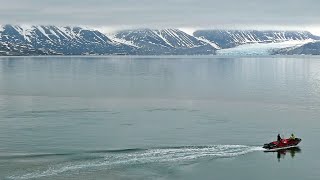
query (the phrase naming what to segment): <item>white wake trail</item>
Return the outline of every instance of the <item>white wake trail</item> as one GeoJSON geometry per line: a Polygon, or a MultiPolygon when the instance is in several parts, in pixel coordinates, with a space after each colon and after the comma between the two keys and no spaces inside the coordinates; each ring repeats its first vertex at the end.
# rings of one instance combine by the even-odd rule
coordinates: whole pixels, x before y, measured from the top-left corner
{"type": "Polygon", "coordinates": [[[58,175],[66,172],[80,170],[99,168],[107,168],[117,167],[140,164],[165,163],[167,162],[180,164],[181,163],[191,161],[191,162],[203,159],[207,159],[230,158],[235,157],[256,151],[262,151],[264,148],[256,146],[234,145],[210,145],[208,146],[192,146],[170,147],[158,148],[142,149],[102,151],[92,152],[88,153],[84,153],[84,160],[79,162],[69,162],[52,166],[42,171],[38,170],[20,175],[16,175],[8,177],[8,179],[35,179],[43,177],[58,175]],[[88,160],[88,156],[94,154],[98,154],[102,156],[102,158],[97,160],[88,160]]]}

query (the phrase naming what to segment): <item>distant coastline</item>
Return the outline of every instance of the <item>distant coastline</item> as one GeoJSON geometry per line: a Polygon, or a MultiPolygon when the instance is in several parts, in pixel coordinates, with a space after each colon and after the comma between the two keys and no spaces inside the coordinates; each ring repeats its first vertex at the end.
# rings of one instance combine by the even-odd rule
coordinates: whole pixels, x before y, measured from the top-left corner
{"type": "Polygon", "coordinates": [[[88,56],[93,55],[109,55],[116,56],[139,55],[149,55],[153,56],[162,55],[254,55],[320,55],[320,37],[313,34],[307,31],[287,31],[265,30],[196,30],[192,33],[177,29],[141,29],[123,30],[108,34],[93,29],[67,26],[63,27],[57,26],[40,26],[36,25],[32,26],[6,25],[0,26],[0,56],[45,56],[49,55],[53,56],[84,55],[88,56]]]}

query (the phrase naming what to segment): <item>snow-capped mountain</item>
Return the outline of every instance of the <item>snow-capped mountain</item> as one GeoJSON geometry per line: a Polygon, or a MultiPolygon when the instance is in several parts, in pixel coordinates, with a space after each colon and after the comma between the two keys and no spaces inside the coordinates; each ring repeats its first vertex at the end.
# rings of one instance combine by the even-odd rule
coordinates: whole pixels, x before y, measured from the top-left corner
{"type": "Polygon", "coordinates": [[[230,48],[245,44],[258,43],[271,43],[287,41],[298,40],[304,40],[311,39],[316,40],[320,39],[319,37],[313,35],[309,32],[305,31],[267,31],[245,30],[198,30],[193,33],[194,36],[198,38],[204,39],[213,43],[220,47],[221,49],[230,48]]]}
{"type": "Polygon", "coordinates": [[[72,55],[95,54],[102,54],[107,55],[111,54],[132,55],[185,55],[222,54],[226,55],[235,53],[254,54],[252,49],[257,50],[257,43],[264,46],[258,46],[264,48],[262,52],[266,54],[271,53],[287,54],[298,53],[316,53],[319,51],[313,52],[312,48],[319,48],[314,44],[305,44],[311,41],[315,41],[320,40],[320,37],[312,35],[311,33],[303,31],[263,31],[247,30],[243,31],[239,30],[197,30],[192,35],[178,29],[146,29],[124,30],[116,32],[111,35],[102,33],[101,31],[88,28],[65,26],[67,27],[53,26],[39,26],[35,25],[31,26],[4,25],[0,27],[0,55],[72,55]],[[298,45],[302,47],[293,51],[293,49],[298,45]],[[283,42],[285,44],[276,44],[283,42]],[[253,47],[249,44],[255,44],[253,47]]]}
{"type": "Polygon", "coordinates": [[[136,30],[125,30],[117,32],[114,36],[115,38],[123,40],[140,48],[140,53],[143,54],[214,54],[216,49],[209,44],[194,37],[180,30],[176,29],[163,29],[159,30],[149,29],[138,29],[136,30]]]}
{"type": "Polygon", "coordinates": [[[3,25],[0,31],[0,42],[9,46],[23,46],[30,49],[42,50],[50,54],[76,55],[87,54],[115,54],[119,53],[130,54],[134,54],[136,49],[133,47],[120,43],[113,41],[103,34],[98,31],[94,30],[86,29],[79,27],[68,27],[46,26],[23,26],[3,25]]]}

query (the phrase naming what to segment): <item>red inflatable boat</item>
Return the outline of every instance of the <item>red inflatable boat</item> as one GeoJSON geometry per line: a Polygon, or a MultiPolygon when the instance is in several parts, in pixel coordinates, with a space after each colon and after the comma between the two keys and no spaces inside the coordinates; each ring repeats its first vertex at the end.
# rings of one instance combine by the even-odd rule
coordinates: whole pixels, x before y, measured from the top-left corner
{"type": "Polygon", "coordinates": [[[297,147],[297,146],[301,141],[301,139],[299,138],[292,139],[290,138],[288,139],[282,139],[279,141],[275,141],[270,143],[264,144],[263,148],[267,149],[265,150],[268,151],[276,151],[284,149],[288,149],[297,147]]]}

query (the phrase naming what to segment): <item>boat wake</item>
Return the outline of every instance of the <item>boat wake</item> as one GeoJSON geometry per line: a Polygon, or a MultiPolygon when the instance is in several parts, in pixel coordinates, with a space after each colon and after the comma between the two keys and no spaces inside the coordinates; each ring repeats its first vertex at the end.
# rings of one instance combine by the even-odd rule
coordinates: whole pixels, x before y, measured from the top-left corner
{"type": "MultiPolygon", "coordinates": [[[[234,145],[213,145],[209,146],[191,146],[171,147],[167,147],[144,149],[132,149],[110,150],[86,151],[86,152],[70,154],[65,154],[67,159],[70,155],[70,159],[53,165],[49,165],[44,169],[39,169],[32,172],[26,172],[8,177],[6,179],[34,179],[43,177],[59,175],[63,173],[81,170],[96,170],[103,169],[120,168],[124,166],[137,165],[141,164],[164,163],[170,162],[175,164],[191,162],[191,163],[201,159],[206,159],[229,158],[247,154],[248,153],[256,151],[261,151],[264,149],[256,146],[234,145]]],[[[55,154],[43,154],[38,156],[32,155],[19,157],[23,158],[39,157],[44,158],[48,157],[52,158],[55,154]]],[[[61,153],[56,155],[61,157],[61,153]]],[[[17,157],[10,157],[13,158],[19,158],[17,157]]]]}

